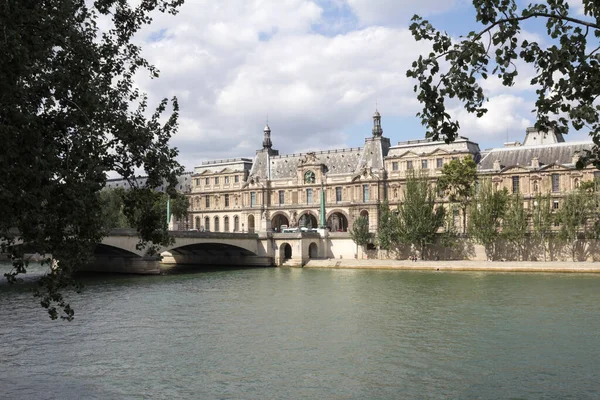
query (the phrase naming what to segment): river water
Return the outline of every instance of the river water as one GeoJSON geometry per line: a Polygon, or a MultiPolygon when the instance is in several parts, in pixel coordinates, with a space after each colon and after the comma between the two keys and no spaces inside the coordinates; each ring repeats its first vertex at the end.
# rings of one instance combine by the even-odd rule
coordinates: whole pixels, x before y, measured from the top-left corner
{"type": "Polygon", "coordinates": [[[579,274],[433,272],[270,268],[266,269],[213,269],[154,276],[96,276],[83,278],[86,287],[83,294],[68,296],[77,313],[74,322],[51,321],[31,296],[31,284],[12,287],[0,282],[0,399],[443,399],[600,399],[600,276],[579,274]]]}

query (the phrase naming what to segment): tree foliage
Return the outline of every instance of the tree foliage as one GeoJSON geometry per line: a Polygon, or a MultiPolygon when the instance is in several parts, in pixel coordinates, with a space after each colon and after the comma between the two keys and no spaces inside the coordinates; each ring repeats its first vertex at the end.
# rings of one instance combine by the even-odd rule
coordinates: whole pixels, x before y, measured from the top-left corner
{"type": "Polygon", "coordinates": [[[352,239],[356,244],[357,246],[361,246],[364,250],[366,246],[370,243],[372,239],[372,235],[369,230],[369,222],[367,217],[363,216],[359,216],[354,222],[349,232],[352,239]]]}
{"type": "Polygon", "coordinates": [[[475,240],[485,246],[487,257],[493,259],[496,255],[496,243],[500,236],[500,229],[502,221],[505,215],[508,201],[508,193],[506,189],[499,191],[493,189],[492,184],[489,180],[485,180],[481,184],[470,208],[469,228],[468,232],[475,240]]]}
{"type": "Polygon", "coordinates": [[[538,193],[534,201],[534,208],[532,212],[533,235],[542,245],[544,252],[544,261],[547,261],[547,256],[549,244],[549,241],[553,233],[552,228],[555,218],[551,208],[551,197],[549,193],[543,195],[538,193]]]}
{"type": "MultiPolygon", "coordinates": [[[[0,241],[14,259],[14,269],[5,276],[13,283],[18,274],[26,272],[21,246],[13,246],[21,240],[40,253],[53,256],[55,269],[42,280],[38,295],[52,318],[73,318],[73,311],[60,292],[72,284],[71,274],[79,266],[89,261],[104,231],[101,191],[106,182],[107,172],[114,171],[129,181],[133,189],[126,192],[123,205],[126,216],[136,209],[151,210],[157,194],[151,190],[167,181],[169,194],[174,195],[177,175],[183,171],[175,160],[178,151],[168,145],[177,128],[178,105],[176,99],[171,100],[171,114],[164,117],[170,102],[165,98],[150,113],[147,97],[134,86],[133,75],[145,71],[155,78],[159,72],[142,57],[140,47],[132,43],[133,36],[152,19],[152,13],[156,11],[174,14],[184,0],[141,0],[136,7],[124,0],[7,0],[0,3],[0,136],[2,143],[0,158],[0,241]],[[143,186],[138,185],[133,176],[141,168],[148,176],[143,186]],[[104,31],[99,30],[99,18],[105,23],[112,21],[104,31]]],[[[143,242],[159,243],[168,240],[162,220],[142,217],[135,221],[143,242]]]]}
{"type": "Polygon", "coordinates": [[[379,220],[377,234],[377,241],[380,248],[386,250],[393,250],[398,244],[399,228],[398,224],[399,224],[397,213],[390,210],[389,204],[386,198],[379,206],[379,220]]]}
{"type": "Polygon", "coordinates": [[[439,191],[444,193],[451,202],[459,204],[462,214],[462,221],[463,233],[466,233],[466,212],[474,193],[477,176],[477,166],[474,160],[470,156],[463,159],[455,159],[444,165],[442,169],[442,174],[437,181],[437,187],[439,191]]]}
{"type": "Polygon", "coordinates": [[[518,259],[521,259],[522,254],[525,244],[526,237],[528,229],[528,216],[525,210],[523,200],[524,202],[523,196],[516,192],[515,194],[511,195],[508,201],[506,213],[503,219],[502,226],[502,237],[516,249],[518,259]]]}
{"type": "Polygon", "coordinates": [[[443,224],[444,220],[444,208],[435,204],[435,195],[426,178],[417,177],[408,175],[406,182],[406,188],[403,201],[399,208],[399,236],[401,241],[412,244],[420,250],[420,256],[424,259],[426,246],[434,242],[435,237],[438,230],[443,224]]]}
{"type": "Polygon", "coordinates": [[[560,224],[560,230],[558,236],[559,239],[568,246],[574,262],[577,246],[577,242],[579,238],[583,239],[588,237],[588,219],[590,207],[590,195],[586,192],[581,190],[577,190],[567,194],[563,199],[556,217],[560,224]]]}
{"type": "Polygon", "coordinates": [[[414,38],[431,42],[431,53],[414,61],[407,75],[418,81],[414,89],[424,108],[418,114],[422,123],[427,129],[427,137],[452,141],[457,137],[460,125],[447,111],[446,99],[454,99],[461,103],[467,111],[481,117],[487,112],[485,105],[487,98],[480,83],[494,75],[507,87],[514,85],[519,72],[517,65],[518,61],[533,65],[535,75],[530,82],[536,89],[535,111],[537,115],[536,127],[541,130],[551,129],[566,134],[570,123],[577,130],[587,127],[595,140],[594,151],[581,161],[590,161],[600,168],[600,132],[599,107],[596,101],[600,93],[600,58],[598,42],[600,35],[600,3],[595,0],[583,0],[584,15],[580,17],[573,13],[567,0],[555,0],[530,2],[526,5],[516,0],[473,0],[477,22],[483,26],[481,30],[470,32],[456,40],[447,33],[436,30],[429,21],[414,15],[410,29],[414,38]],[[545,24],[547,36],[538,42],[522,36],[523,31],[540,22],[545,24]]]}

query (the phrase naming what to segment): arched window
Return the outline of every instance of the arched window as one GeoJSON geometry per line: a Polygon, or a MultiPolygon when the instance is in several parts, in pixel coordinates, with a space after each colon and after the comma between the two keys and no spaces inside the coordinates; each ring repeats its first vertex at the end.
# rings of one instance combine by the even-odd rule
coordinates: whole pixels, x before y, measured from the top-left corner
{"type": "Polygon", "coordinates": [[[200,217],[196,217],[195,220],[195,229],[200,230],[201,221],[200,217]]]}
{"type": "Polygon", "coordinates": [[[214,220],[214,230],[215,232],[219,232],[219,217],[215,217],[214,220]]]}
{"type": "Polygon", "coordinates": [[[204,227],[206,231],[210,231],[210,221],[209,217],[206,217],[205,220],[204,227]]]}
{"type": "Polygon", "coordinates": [[[229,232],[229,217],[225,216],[224,219],[224,232],[229,232]]]}
{"type": "Polygon", "coordinates": [[[234,216],[234,226],[233,230],[234,232],[238,232],[239,230],[239,218],[238,216],[234,216]]]}

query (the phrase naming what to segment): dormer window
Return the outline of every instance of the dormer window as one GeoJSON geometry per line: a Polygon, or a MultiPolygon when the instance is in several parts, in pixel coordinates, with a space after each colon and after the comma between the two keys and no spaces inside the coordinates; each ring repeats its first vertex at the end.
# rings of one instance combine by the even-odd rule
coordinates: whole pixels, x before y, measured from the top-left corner
{"type": "Polygon", "coordinates": [[[304,183],[307,184],[314,184],[315,182],[315,173],[312,171],[306,171],[304,175],[304,183]]]}

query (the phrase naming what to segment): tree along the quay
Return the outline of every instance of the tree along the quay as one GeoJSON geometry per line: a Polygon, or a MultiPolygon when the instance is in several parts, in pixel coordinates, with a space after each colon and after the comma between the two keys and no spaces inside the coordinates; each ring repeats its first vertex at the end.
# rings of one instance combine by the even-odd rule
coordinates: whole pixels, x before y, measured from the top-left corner
{"type": "Polygon", "coordinates": [[[364,254],[366,247],[372,240],[372,234],[369,230],[369,221],[367,217],[363,216],[359,216],[354,222],[349,232],[352,239],[355,243],[357,247],[357,254],[359,245],[362,249],[364,254]]]}
{"type": "Polygon", "coordinates": [[[525,3],[514,0],[473,0],[476,22],[482,25],[481,29],[465,33],[457,39],[449,34],[438,30],[428,21],[415,14],[410,29],[416,41],[424,40],[432,43],[430,52],[414,61],[407,75],[417,80],[414,90],[423,106],[418,115],[426,129],[426,136],[451,142],[459,135],[459,121],[449,113],[446,100],[459,101],[466,111],[480,117],[488,111],[484,104],[488,100],[480,81],[497,77],[505,87],[513,86],[523,64],[530,64],[535,72],[529,83],[536,89],[535,107],[537,128],[544,131],[549,129],[566,134],[570,123],[577,130],[587,128],[595,140],[592,151],[577,164],[581,166],[588,161],[600,167],[600,127],[598,98],[600,94],[600,3],[596,0],[582,0],[583,14],[579,15],[572,11],[568,0],[536,1],[525,3]],[[540,39],[525,33],[535,31],[542,24],[546,27],[540,39]]]}
{"type": "Polygon", "coordinates": [[[532,211],[533,237],[539,242],[543,249],[543,253],[544,261],[547,261],[547,256],[549,249],[549,242],[553,235],[553,230],[552,228],[555,220],[555,216],[552,212],[551,205],[551,197],[549,193],[543,194],[537,193],[535,198],[532,211]]]}
{"type": "Polygon", "coordinates": [[[389,206],[388,200],[386,198],[379,206],[379,216],[377,234],[377,242],[380,248],[388,251],[397,249],[399,243],[398,220],[397,212],[392,211],[389,206]]]}
{"type": "Polygon", "coordinates": [[[560,229],[558,235],[558,239],[562,241],[568,248],[573,262],[576,258],[577,248],[579,239],[585,239],[589,238],[588,233],[588,219],[591,205],[589,193],[581,190],[577,190],[569,193],[562,199],[558,212],[556,216],[557,220],[560,224],[560,229]]]}
{"type": "MultiPolygon", "coordinates": [[[[177,99],[159,101],[153,113],[144,94],[135,87],[134,76],[144,72],[155,78],[159,72],[141,56],[141,49],[132,39],[141,28],[150,23],[155,12],[175,14],[184,0],[143,0],[134,4],[123,0],[49,0],[45,1],[8,0],[0,2],[0,135],[2,142],[0,157],[0,238],[3,252],[9,252],[14,260],[13,270],[4,275],[13,283],[18,275],[26,272],[22,246],[15,245],[22,241],[35,251],[52,257],[52,271],[42,278],[36,294],[52,318],[73,319],[74,312],[63,295],[64,290],[73,284],[72,273],[92,258],[95,245],[100,242],[105,229],[101,192],[107,180],[107,173],[114,172],[126,179],[132,188],[127,191],[123,207],[125,214],[144,213],[152,208],[159,194],[151,190],[167,182],[167,194],[174,196],[177,176],[183,171],[175,159],[178,152],[168,144],[177,127],[178,108],[177,99]],[[143,185],[137,183],[134,176],[142,170],[148,176],[143,185]]],[[[168,243],[166,218],[137,218],[134,226],[140,233],[141,246],[150,241],[155,244],[168,243]]]]}
{"type": "Polygon", "coordinates": [[[413,175],[407,176],[406,182],[406,187],[403,200],[398,209],[399,211],[398,217],[399,221],[398,227],[399,237],[402,242],[410,244],[419,250],[420,256],[424,260],[426,247],[434,242],[438,230],[443,225],[445,212],[443,206],[437,206],[435,200],[435,194],[426,177],[421,177],[413,175]]]}
{"type": "Polygon", "coordinates": [[[516,251],[518,260],[521,260],[528,231],[529,221],[527,213],[524,207],[524,201],[523,196],[518,193],[510,195],[505,215],[502,222],[502,237],[506,242],[511,244],[516,251]]]}
{"type": "Polygon", "coordinates": [[[461,159],[452,160],[443,166],[441,175],[437,181],[437,185],[438,191],[446,196],[450,202],[458,204],[462,214],[462,233],[466,233],[467,224],[466,219],[467,210],[474,194],[477,177],[477,166],[472,157],[468,156],[461,159]]]}
{"type": "Polygon", "coordinates": [[[485,247],[486,255],[489,259],[493,260],[496,256],[496,245],[501,235],[500,230],[501,224],[506,212],[508,200],[508,193],[506,189],[500,190],[494,190],[490,179],[482,180],[474,199],[470,207],[468,231],[470,236],[485,247]]]}

